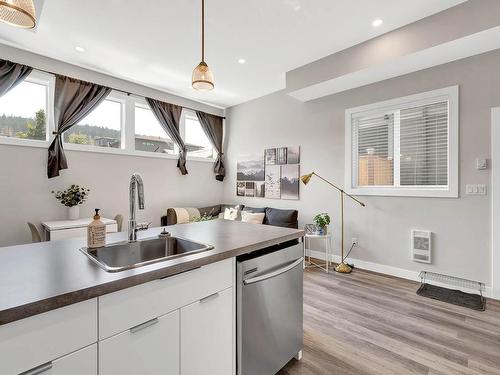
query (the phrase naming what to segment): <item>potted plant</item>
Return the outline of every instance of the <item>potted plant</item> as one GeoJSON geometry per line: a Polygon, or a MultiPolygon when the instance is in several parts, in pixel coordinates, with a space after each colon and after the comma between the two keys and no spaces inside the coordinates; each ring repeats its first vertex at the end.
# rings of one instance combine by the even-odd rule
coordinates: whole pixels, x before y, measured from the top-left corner
{"type": "Polygon", "coordinates": [[[327,227],[330,223],[330,218],[328,214],[329,213],[320,213],[315,216],[313,220],[316,225],[316,234],[319,235],[326,235],[327,233],[327,227]]]}
{"type": "Polygon", "coordinates": [[[90,189],[73,184],[67,189],[63,191],[52,191],[56,199],[62,204],[67,207],[68,213],[68,219],[75,220],[79,218],[79,206],[85,202],[89,195],[90,189]]]}

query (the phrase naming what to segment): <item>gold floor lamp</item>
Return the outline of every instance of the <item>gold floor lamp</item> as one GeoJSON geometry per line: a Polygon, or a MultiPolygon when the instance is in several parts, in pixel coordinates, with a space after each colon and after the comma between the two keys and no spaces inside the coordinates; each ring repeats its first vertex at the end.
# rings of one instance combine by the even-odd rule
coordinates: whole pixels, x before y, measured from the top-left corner
{"type": "Polygon", "coordinates": [[[341,263],[335,267],[335,271],[342,273],[350,273],[352,270],[352,268],[344,262],[344,196],[347,196],[359,204],[363,207],[365,207],[365,204],[346,192],[341,188],[332,183],[314,172],[301,176],[301,180],[304,185],[307,185],[313,175],[319,178],[340,192],[341,200],[340,198],[341,210],[341,263]]]}

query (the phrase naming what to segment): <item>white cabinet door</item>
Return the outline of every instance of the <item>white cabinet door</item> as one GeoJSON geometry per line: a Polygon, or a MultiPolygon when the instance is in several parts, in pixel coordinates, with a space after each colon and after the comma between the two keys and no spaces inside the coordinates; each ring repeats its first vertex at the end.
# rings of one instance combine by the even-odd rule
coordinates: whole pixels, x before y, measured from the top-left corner
{"type": "Polygon", "coordinates": [[[179,375],[179,310],[170,313],[144,323],[119,334],[99,342],[99,375],[179,375]]]}
{"type": "Polygon", "coordinates": [[[181,375],[231,375],[233,371],[233,361],[234,357],[233,344],[233,304],[232,287],[200,300],[181,309],[181,375]]]}
{"type": "Polygon", "coordinates": [[[26,375],[36,374],[45,375],[97,375],[97,343],[48,363],[36,367],[19,375],[27,374],[26,375]]]}
{"type": "Polygon", "coordinates": [[[92,299],[53,310],[0,326],[0,375],[15,375],[49,362],[92,344],[97,341],[97,299],[92,299]]]}

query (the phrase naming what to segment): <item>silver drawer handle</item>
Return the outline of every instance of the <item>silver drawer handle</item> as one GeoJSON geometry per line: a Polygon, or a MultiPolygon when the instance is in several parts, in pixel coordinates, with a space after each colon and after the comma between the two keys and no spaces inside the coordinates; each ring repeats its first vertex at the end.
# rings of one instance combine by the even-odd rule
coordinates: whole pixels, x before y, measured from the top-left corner
{"type": "Polygon", "coordinates": [[[47,371],[50,370],[53,366],[52,362],[48,362],[32,369],[27,371],[20,374],[18,375],[37,375],[47,371]]]}
{"type": "Polygon", "coordinates": [[[252,278],[243,281],[243,285],[247,285],[272,278],[284,273],[292,269],[297,266],[303,262],[303,258],[301,257],[290,264],[277,270],[252,278]]]}
{"type": "Polygon", "coordinates": [[[214,293],[208,296],[201,299],[200,298],[200,303],[203,303],[215,298],[219,296],[219,293],[217,292],[215,293],[214,293]]]}
{"type": "Polygon", "coordinates": [[[133,327],[128,330],[132,333],[135,333],[151,326],[158,323],[159,322],[158,318],[155,318],[148,321],[133,327]]]}

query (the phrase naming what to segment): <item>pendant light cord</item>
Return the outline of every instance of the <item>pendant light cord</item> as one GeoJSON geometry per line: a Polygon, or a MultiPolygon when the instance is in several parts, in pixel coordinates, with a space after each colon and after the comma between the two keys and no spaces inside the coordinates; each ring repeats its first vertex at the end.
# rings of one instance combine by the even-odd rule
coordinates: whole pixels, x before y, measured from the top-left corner
{"type": "Polygon", "coordinates": [[[202,62],[204,62],[204,38],[205,40],[204,32],[205,28],[204,21],[204,0],[202,0],[202,62]]]}

